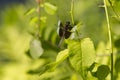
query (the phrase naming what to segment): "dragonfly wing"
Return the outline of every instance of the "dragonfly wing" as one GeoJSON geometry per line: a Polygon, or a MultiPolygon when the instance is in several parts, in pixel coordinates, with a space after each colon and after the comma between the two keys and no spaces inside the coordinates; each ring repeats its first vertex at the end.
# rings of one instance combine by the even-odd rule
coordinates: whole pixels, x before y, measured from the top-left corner
{"type": "Polygon", "coordinates": [[[64,36],[64,32],[62,31],[64,31],[64,27],[61,21],[58,21],[58,27],[57,32],[60,37],[64,36]]]}
{"type": "Polygon", "coordinates": [[[60,37],[64,36],[64,33],[62,28],[60,28],[59,31],[59,35],[60,37]]]}

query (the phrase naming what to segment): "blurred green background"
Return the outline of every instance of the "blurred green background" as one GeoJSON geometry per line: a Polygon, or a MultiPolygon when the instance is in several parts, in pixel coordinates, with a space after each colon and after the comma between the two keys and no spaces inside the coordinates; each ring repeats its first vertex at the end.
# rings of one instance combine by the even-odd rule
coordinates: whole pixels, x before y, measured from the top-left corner
{"type": "MultiPolygon", "coordinates": [[[[27,17],[25,14],[28,10],[33,8],[37,8],[37,3],[33,0],[15,0],[11,1],[7,0],[1,0],[0,3],[0,80],[81,80],[79,76],[74,74],[74,73],[65,63],[61,64],[65,66],[60,67],[53,72],[54,73],[44,75],[41,77],[38,75],[33,74],[33,75],[27,74],[32,72],[28,70],[36,70],[35,72],[33,71],[33,73],[37,73],[38,70],[39,73],[39,68],[42,68],[43,64],[54,61],[57,54],[59,50],[56,47],[58,43],[59,39],[58,35],[57,34],[57,25],[59,20],[63,21],[61,22],[71,21],[71,18],[69,12],[70,10],[71,0],[44,0],[44,2],[48,2],[55,6],[58,10],[53,14],[52,15],[48,12],[46,12],[42,7],[41,10],[40,16],[44,19],[41,19],[40,26],[41,26],[40,30],[40,34],[42,37],[41,43],[44,50],[44,52],[42,56],[38,59],[33,59],[27,55],[27,51],[28,51],[30,47],[30,43],[33,38],[33,36],[29,33],[33,33],[36,32],[36,24],[34,24],[34,20],[30,24],[30,20],[38,15],[35,13],[28,15],[27,17]]],[[[75,0],[74,11],[74,19],[75,23],[82,22],[81,28],[80,31],[80,35],[83,37],[90,37],[93,41],[95,45],[96,53],[97,55],[97,53],[102,55],[102,54],[106,53],[106,51],[108,43],[108,35],[106,21],[105,13],[104,8],[99,6],[103,5],[103,1],[99,0],[75,0]]],[[[109,4],[108,3],[108,7],[110,19],[110,24],[112,27],[113,38],[114,42],[115,54],[118,54],[117,56],[115,55],[115,64],[118,65],[114,68],[119,71],[115,73],[119,74],[120,69],[118,67],[120,62],[119,58],[120,40],[120,18],[116,16],[109,4]]],[[[101,64],[105,64],[109,65],[109,56],[101,57],[98,56],[97,60],[100,61],[101,64]]],[[[120,1],[118,0],[112,0],[114,7],[118,14],[120,14],[120,1]]],[[[115,74],[116,78],[114,79],[119,80],[119,76],[115,74]]],[[[93,78],[91,78],[91,80],[96,80],[93,78]]]]}

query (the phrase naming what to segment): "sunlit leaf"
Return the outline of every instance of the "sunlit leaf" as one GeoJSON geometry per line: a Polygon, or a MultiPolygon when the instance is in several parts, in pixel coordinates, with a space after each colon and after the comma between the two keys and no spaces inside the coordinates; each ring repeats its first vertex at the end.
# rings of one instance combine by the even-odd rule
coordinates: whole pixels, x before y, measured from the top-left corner
{"type": "Polygon", "coordinates": [[[46,16],[42,16],[44,17],[40,17],[40,20],[45,23],[47,18],[46,16]]]}
{"type": "Polygon", "coordinates": [[[57,9],[57,7],[47,2],[45,4],[44,2],[44,7],[46,12],[51,15],[55,14],[55,13],[57,9]]]}
{"type": "Polygon", "coordinates": [[[58,53],[56,60],[56,63],[62,62],[63,61],[69,56],[68,49],[66,49],[58,53]]]}
{"type": "Polygon", "coordinates": [[[25,14],[25,15],[29,15],[33,13],[34,11],[35,13],[35,8],[31,8],[33,9],[29,9],[25,14]]]}
{"type": "Polygon", "coordinates": [[[41,42],[39,40],[35,39],[31,41],[30,48],[30,53],[33,59],[37,59],[38,58],[42,55],[44,50],[43,49],[41,45],[41,42]]]}
{"type": "MultiPolygon", "coordinates": [[[[31,17],[30,24],[36,24],[37,23],[39,18],[37,17],[33,17],[32,19],[31,17]]],[[[45,23],[47,19],[47,17],[46,16],[42,16],[41,18],[40,16],[40,21],[44,22],[45,23]]]]}
{"type": "Polygon", "coordinates": [[[81,43],[81,47],[83,60],[84,66],[90,66],[94,61],[96,56],[95,53],[94,45],[91,39],[90,38],[86,38],[82,40],[81,43]]]}
{"type": "Polygon", "coordinates": [[[76,71],[80,72],[83,77],[86,77],[84,76],[88,73],[87,72],[88,67],[90,67],[94,61],[95,59],[95,52],[93,43],[90,38],[86,38],[80,41],[74,41],[72,40],[68,41],[68,47],[70,55],[69,54],[69,59],[71,64],[76,71]]]}
{"type": "Polygon", "coordinates": [[[36,24],[34,23],[38,22],[38,17],[33,17],[32,19],[31,17],[30,24],[36,24]]]}

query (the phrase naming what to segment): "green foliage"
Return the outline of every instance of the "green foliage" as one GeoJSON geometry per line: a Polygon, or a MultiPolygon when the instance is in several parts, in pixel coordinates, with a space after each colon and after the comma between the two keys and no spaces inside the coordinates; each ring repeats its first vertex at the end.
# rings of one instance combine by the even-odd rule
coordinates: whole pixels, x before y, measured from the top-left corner
{"type": "Polygon", "coordinates": [[[57,7],[47,2],[45,3],[44,4],[44,8],[47,13],[51,15],[55,14],[55,13],[57,9],[57,7]]]}
{"type": "Polygon", "coordinates": [[[70,58],[70,62],[76,71],[77,70],[82,75],[83,79],[86,79],[87,78],[86,74],[87,76],[87,71],[90,66],[95,60],[95,52],[94,47],[92,41],[88,38],[86,38],[80,41],[68,41],[68,47],[70,55],[69,60],[70,58]]]}
{"type": "MultiPolygon", "coordinates": [[[[86,0],[48,0],[40,0],[42,1],[39,6],[34,0],[30,0],[33,2],[27,4],[27,6],[20,5],[16,5],[11,8],[6,8],[6,10],[0,12],[0,18],[1,16],[0,23],[0,80],[38,80],[110,80],[111,66],[109,69],[110,63],[110,55],[109,50],[110,52],[108,37],[108,32],[106,26],[106,22],[105,15],[104,6],[98,7],[104,2],[100,0],[92,0],[94,1],[86,0]],[[63,22],[69,21],[73,27],[71,31],[72,33],[70,37],[58,48],[58,44],[61,38],[57,35],[57,25],[59,20],[63,22]],[[39,7],[40,13],[38,10],[39,7]],[[29,9],[28,7],[29,4],[29,9]]],[[[120,19],[119,15],[120,11],[120,0],[107,0],[108,15],[109,14],[111,28],[114,42],[113,51],[114,49],[114,63],[115,61],[114,68],[114,80],[120,80],[119,74],[120,70],[119,71],[120,61],[119,55],[120,43],[120,26],[119,28],[120,23],[120,19]]]]}
{"type": "Polygon", "coordinates": [[[46,73],[44,72],[48,71],[52,71],[55,70],[56,67],[67,58],[69,58],[71,64],[73,68],[79,72],[80,72],[81,76],[82,74],[83,79],[86,79],[87,74],[88,70],[88,69],[90,66],[95,60],[95,52],[94,47],[92,41],[88,38],[86,38],[84,39],[79,42],[80,41],[68,40],[68,49],[62,51],[58,53],[57,58],[56,56],[56,61],[46,65],[44,69],[42,68],[41,67],[40,74],[46,73]],[[87,47],[86,45],[87,43],[87,47]],[[68,51],[69,49],[69,53],[68,51]],[[74,46],[76,47],[73,47],[74,46]],[[90,52],[92,53],[89,53],[90,52]]]}
{"type": "Polygon", "coordinates": [[[54,62],[50,62],[52,63],[47,64],[42,68],[39,70],[40,74],[41,75],[45,73],[45,72],[49,72],[54,71],[56,67],[68,57],[68,49],[66,49],[64,50],[59,52],[56,58],[56,61],[54,62]]]}
{"type": "Polygon", "coordinates": [[[59,63],[64,61],[69,55],[68,49],[65,50],[60,52],[59,52],[56,58],[56,63],[59,63]]]}

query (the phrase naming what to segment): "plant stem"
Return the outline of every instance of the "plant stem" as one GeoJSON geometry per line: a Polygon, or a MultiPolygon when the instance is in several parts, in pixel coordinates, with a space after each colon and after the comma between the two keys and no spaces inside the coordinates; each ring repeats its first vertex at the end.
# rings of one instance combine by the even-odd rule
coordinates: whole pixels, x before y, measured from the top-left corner
{"type": "Polygon", "coordinates": [[[71,11],[70,11],[72,23],[74,26],[74,0],[71,0],[71,11]]]}
{"type": "Polygon", "coordinates": [[[40,4],[41,0],[36,0],[38,1],[37,4],[38,4],[37,8],[38,18],[37,29],[38,29],[36,33],[36,37],[39,38],[40,36],[40,4]]]}
{"type": "Polygon", "coordinates": [[[111,80],[113,80],[113,51],[112,38],[111,28],[109,19],[107,6],[106,1],[107,0],[104,0],[104,4],[106,16],[107,23],[108,29],[109,40],[110,48],[111,60],[111,80]]]}

